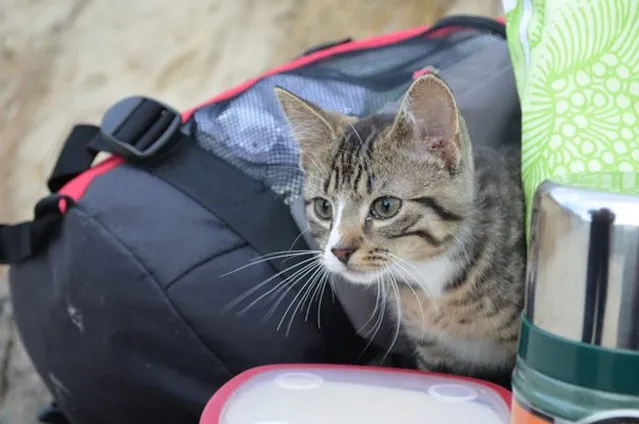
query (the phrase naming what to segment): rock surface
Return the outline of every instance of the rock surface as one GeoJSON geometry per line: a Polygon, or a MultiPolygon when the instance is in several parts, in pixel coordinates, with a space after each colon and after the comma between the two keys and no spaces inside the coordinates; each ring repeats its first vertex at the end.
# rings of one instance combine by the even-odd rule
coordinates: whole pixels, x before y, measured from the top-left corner
{"type": "MultiPolygon", "coordinates": [[[[124,96],[134,94],[152,95],[178,108],[186,108],[269,68],[288,60],[307,48],[319,43],[348,36],[361,37],[430,23],[447,13],[470,13],[493,16],[500,13],[499,0],[324,0],[320,1],[300,0],[192,0],[178,4],[173,0],[135,1],[125,0],[0,0],[0,223],[30,218],[33,204],[44,192],[44,184],[64,136],[75,122],[95,123],[110,104],[124,96]]],[[[50,399],[31,365],[13,325],[7,285],[0,268],[0,424],[34,423],[36,411],[50,399]]]]}

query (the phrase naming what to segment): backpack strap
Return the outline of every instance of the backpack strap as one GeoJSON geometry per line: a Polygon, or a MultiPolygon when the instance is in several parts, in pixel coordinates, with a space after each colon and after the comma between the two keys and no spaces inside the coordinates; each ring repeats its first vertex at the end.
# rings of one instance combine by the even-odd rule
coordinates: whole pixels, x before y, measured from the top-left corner
{"type": "MultiPolygon", "coordinates": [[[[129,97],[115,104],[105,113],[101,126],[81,125],[74,127],[67,139],[48,182],[49,189],[55,193],[76,176],[89,169],[99,152],[107,152],[123,158],[131,165],[151,173],[182,192],[223,221],[262,255],[278,251],[307,248],[291,215],[288,207],[264,184],[247,176],[232,165],[204,150],[191,138],[181,131],[181,118],[178,112],[152,99],[143,97],[129,97]],[[262,219],[254,219],[257,210],[262,219]]],[[[0,226],[0,263],[15,263],[29,258],[42,248],[63,217],[57,203],[64,197],[72,207],[72,199],[54,193],[40,202],[33,221],[11,226],[0,226]]],[[[277,270],[284,271],[279,261],[270,261],[277,270]]]]}
{"type": "Polygon", "coordinates": [[[442,18],[424,32],[425,35],[447,28],[459,27],[472,28],[490,33],[504,39],[506,38],[506,29],[505,24],[494,19],[480,16],[468,15],[453,15],[442,18]]]}
{"type": "Polygon", "coordinates": [[[60,207],[60,202],[66,202],[65,207],[69,207],[73,206],[74,202],[70,197],[57,194],[53,194],[42,199],[35,205],[34,220],[13,225],[8,225],[0,224],[0,264],[14,264],[29,258],[39,251],[56,231],[62,219],[62,213],[60,207]]]}
{"type": "Polygon", "coordinates": [[[98,151],[89,148],[90,141],[95,138],[99,138],[100,132],[98,127],[91,125],[76,125],[71,131],[62,147],[62,150],[47,183],[47,185],[51,193],[56,193],[67,183],[83,172],[89,169],[93,163],[98,151]]]}
{"type": "Polygon", "coordinates": [[[51,404],[39,412],[37,418],[39,423],[50,424],[71,424],[64,414],[59,408],[56,402],[51,402],[51,404]]]}

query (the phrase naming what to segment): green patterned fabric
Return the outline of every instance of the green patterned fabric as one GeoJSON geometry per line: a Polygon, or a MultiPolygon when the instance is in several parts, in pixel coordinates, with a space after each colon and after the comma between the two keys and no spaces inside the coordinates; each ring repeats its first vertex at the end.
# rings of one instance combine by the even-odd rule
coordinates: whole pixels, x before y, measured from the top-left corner
{"type": "MultiPolygon", "coordinates": [[[[639,0],[503,0],[506,17],[508,42],[522,108],[522,174],[527,202],[529,206],[537,186],[546,179],[566,180],[569,175],[594,172],[606,173],[639,172],[639,0]]],[[[624,178],[610,179],[624,186],[616,187],[624,191],[635,191],[639,185],[636,174],[627,174],[624,178]]]]}

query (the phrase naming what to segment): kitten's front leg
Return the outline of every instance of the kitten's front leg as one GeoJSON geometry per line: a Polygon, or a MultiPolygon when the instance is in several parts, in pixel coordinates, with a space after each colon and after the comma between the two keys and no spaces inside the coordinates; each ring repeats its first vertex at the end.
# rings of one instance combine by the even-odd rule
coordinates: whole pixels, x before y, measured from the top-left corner
{"type": "Polygon", "coordinates": [[[445,368],[446,363],[450,360],[449,355],[439,346],[434,341],[428,340],[416,340],[415,352],[417,368],[423,371],[428,371],[435,372],[445,368]]]}

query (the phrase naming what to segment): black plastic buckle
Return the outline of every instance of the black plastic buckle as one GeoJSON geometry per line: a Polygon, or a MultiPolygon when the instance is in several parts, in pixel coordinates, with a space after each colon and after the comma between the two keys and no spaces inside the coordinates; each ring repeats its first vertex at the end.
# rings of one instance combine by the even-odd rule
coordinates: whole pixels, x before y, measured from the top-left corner
{"type": "Polygon", "coordinates": [[[115,154],[129,160],[143,160],[151,158],[171,142],[175,140],[181,124],[181,115],[173,109],[155,100],[140,96],[135,96],[123,99],[109,108],[102,119],[100,130],[105,142],[109,144],[115,154]]]}
{"type": "Polygon", "coordinates": [[[38,413],[37,418],[39,423],[52,424],[71,424],[55,402],[52,402],[51,404],[38,413]]]}

